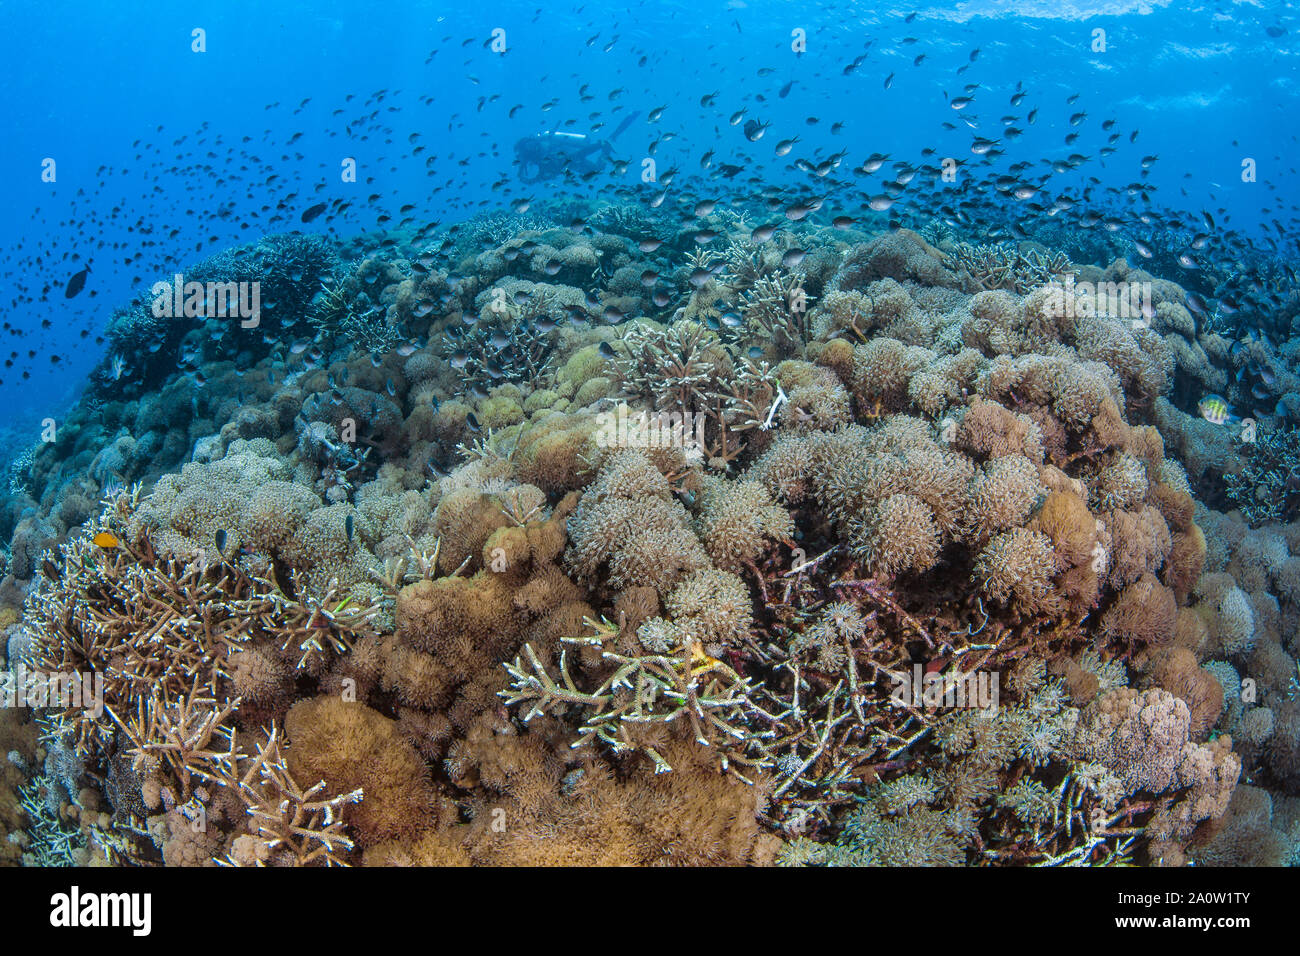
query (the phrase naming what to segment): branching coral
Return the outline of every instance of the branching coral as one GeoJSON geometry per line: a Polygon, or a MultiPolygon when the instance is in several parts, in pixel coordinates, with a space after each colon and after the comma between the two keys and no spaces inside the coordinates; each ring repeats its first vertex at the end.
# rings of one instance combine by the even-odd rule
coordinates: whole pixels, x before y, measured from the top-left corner
{"type": "MultiPolygon", "coordinates": [[[[83,685],[102,682],[103,714],[76,695],[65,695],[52,710],[52,734],[73,744],[89,760],[104,760],[126,749],[140,778],[150,778],[177,803],[187,803],[224,762],[235,776],[234,726],[282,717],[295,676],[305,681],[321,673],[328,662],[370,633],[377,609],[331,592],[314,596],[300,577],[293,576],[288,594],[271,581],[252,577],[226,561],[195,561],[188,564],[158,555],[147,535],[128,541],[125,531],[140,504],[135,494],[120,492],[94,524],[98,534],[116,540],[109,549],[79,537],[60,548],[57,564],[50,558],[27,611],[39,638],[31,651],[32,665],[50,674],[78,675],[83,685]]],[[[301,791],[286,777],[279,783],[300,796],[307,816],[325,808],[311,803],[316,790],[301,791]]],[[[262,756],[275,763],[273,739],[262,756]]]]}
{"type": "Polygon", "coordinates": [[[1300,428],[1260,431],[1253,440],[1242,445],[1243,464],[1240,470],[1224,474],[1227,495],[1239,508],[1250,525],[1257,526],[1271,522],[1290,522],[1300,515],[1300,428]]]}
{"type": "Polygon", "coordinates": [[[975,288],[988,290],[1005,289],[1024,294],[1042,285],[1059,280],[1073,269],[1067,257],[1059,253],[1020,250],[1008,245],[988,244],[974,245],[960,241],[948,255],[945,264],[964,280],[975,288]]]}
{"type": "MultiPolygon", "coordinates": [[[[758,735],[745,726],[754,711],[750,684],[725,663],[706,654],[697,640],[671,654],[628,656],[605,650],[601,655],[613,668],[604,681],[586,693],[576,686],[566,666],[567,650],[561,650],[558,666],[559,683],[551,678],[530,645],[525,645],[526,665],[522,657],[505,666],[512,680],[511,689],[500,693],[507,705],[528,704],[524,722],[546,713],[558,714],[575,705],[584,710],[580,736],[571,746],[575,748],[596,737],[618,754],[639,748],[653,760],[657,774],[674,769],[652,745],[640,739],[646,725],[668,725],[679,720],[689,726],[696,743],[715,749],[721,769],[752,783],[744,774],[764,765],[758,735]]],[[[600,646],[615,633],[608,624],[588,624],[595,635],[563,639],[565,643],[600,646]]]]}

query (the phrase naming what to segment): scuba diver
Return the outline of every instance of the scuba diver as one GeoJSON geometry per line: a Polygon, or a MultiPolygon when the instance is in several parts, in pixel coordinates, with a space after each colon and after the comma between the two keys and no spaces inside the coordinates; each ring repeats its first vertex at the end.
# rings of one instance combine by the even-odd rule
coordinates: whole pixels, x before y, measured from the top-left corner
{"type": "Polygon", "coordinates": [[[568,172],[580,177],[598,172],[613,156],[613,142],[640,114],[638,110],[625,118],[608,140],[594,139],[584,134],[549,131],[522,138],[514,145],[520,180],[528,184],[558,178],[568,172]]]}

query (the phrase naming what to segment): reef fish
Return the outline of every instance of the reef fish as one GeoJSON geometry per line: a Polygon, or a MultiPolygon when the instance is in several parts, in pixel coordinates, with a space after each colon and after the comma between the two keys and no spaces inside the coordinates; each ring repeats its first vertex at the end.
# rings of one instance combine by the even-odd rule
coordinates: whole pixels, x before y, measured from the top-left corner
{"type": "Polygon", "coordinates": [[[72,298],[79,294],[85,286],[90,269],[89,264],[87,266],[73,275],[66,284],[65,291],[65,298],[72,298]]]}
{"type": "Polygon", "coordinates": [[[1236,419],[1225,399],[1217,395],[1211,394],[1201,399],[1198,405],[1198,412],[1205,420],[1217,425],[1221,425],[1236,419]]]}
{"type": "Polygon", "coordinates": [[[92,540],[94,544],[103,549],[114,549],[120,547],[120,542],[118,538],[110,532],[106,531],[100,531],[93,536],[92,540]]]}

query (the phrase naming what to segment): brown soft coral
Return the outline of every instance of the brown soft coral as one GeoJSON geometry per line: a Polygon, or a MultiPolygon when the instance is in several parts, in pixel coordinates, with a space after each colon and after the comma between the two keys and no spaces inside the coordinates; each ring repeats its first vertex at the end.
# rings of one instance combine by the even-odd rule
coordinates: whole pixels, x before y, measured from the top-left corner
{"type": "Polygon", "coordinates": [[[428,767],[398,730],[395,722],[364,705],[332,697],[321,697],[296,703],[286,717],[286,731],[291,744],[288,757],[289,767],[296,780],[324,780],[331,792],[347,792],[360,788],[365,792],[361,802],[344,809],[344,820],[355,829],[359,843],[364,847],[412,834],[425,827],[436,797],[428,767]]]}
{"type": "Polygon", "coordinates": [[[1182,647],[1167,647],[1156,652],[1148,662],[1145,677],[1146,685],[1163,688],[1181,699],[1189,709],[1189,737],[1194,740],[1201,740],[1217,720],[1223,708],[1224,698],[1223,687],[1211,672],[1200,667],[1193,651],[1182,647]]]}
{"type": "Polygon", "coordinates": [[[998,402],[986,400],[976,396],[970,403],[955,433],[955,445],[980,459],[998,458],[1019,453],[1036,464],[1043,464],[1045,455],[1041,430],[1031,419],[1024,415],[1012,412],[998,402]]]}
{"type": "Polygon", "coordinates": [[[1098,631],[1098,639],[1120,643],[1131,650],[1170,643],[1173,638],[1177,606],[1173,591],[1161,584],[1155,576],[1148,572],[1135,582],[1125,587],[1111,607],[1102,615],[1098,631]]]}

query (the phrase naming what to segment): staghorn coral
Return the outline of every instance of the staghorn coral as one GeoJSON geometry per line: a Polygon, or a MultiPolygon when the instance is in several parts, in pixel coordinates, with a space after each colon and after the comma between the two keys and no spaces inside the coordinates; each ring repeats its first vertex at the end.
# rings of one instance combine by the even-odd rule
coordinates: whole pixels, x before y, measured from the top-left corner
{"type": "Polygon", "coordinates": [[[1042,253],[1033,249],[1023,251],[1004,244],[986,244],[974,245],[960,241],[945,258],[945,265],[964,282],[975,288],[987,290],[1007,289],[1023,294],[1048,283],[1061,281],[1073,268],[1067,257],[1059,253],[1042,253]]]}
{"type": "Polygon", "coordinates": [[[183,563],[159,556],[147,534],[127,545],[124,533],[138,515],[138,497],[122,492],[105,508],[96,525],[106,533],[121,535],[117,547],[106,552],[85,538],[65,545],[30,600],[31,621],[40,637],[30,653],[34,663],[50,672],[102,676],[106,717],[71,704],[56,715],[59,735],[69,734],[78,746],[94,754],[108,749],[119,731],[128,735],[142,762],[152,765],[160,759],[184,779],[188,776],[186,757],[191,741],[177,748],[183,726],[202,726],[207,737],[234,711],[235,673],[246,685],[251,655],[261,658],[266,701],[276,700],[286,672],[318,673],[327,660],[369,632],[376,609],[340,598],[335,592],[312,596],[302,580],[294,579],[291,598],[272,582],[251,577],[225,561],[183,563]]]}
{"type": "Polygon", "coordinates": [[[1300,428],[1265,431],[1243,445],[1244,463],[1240,470],[1225,475],[1226,493],[1252,526],[1273,522],[1293,522],[1300,514],[1300,428]]]}

